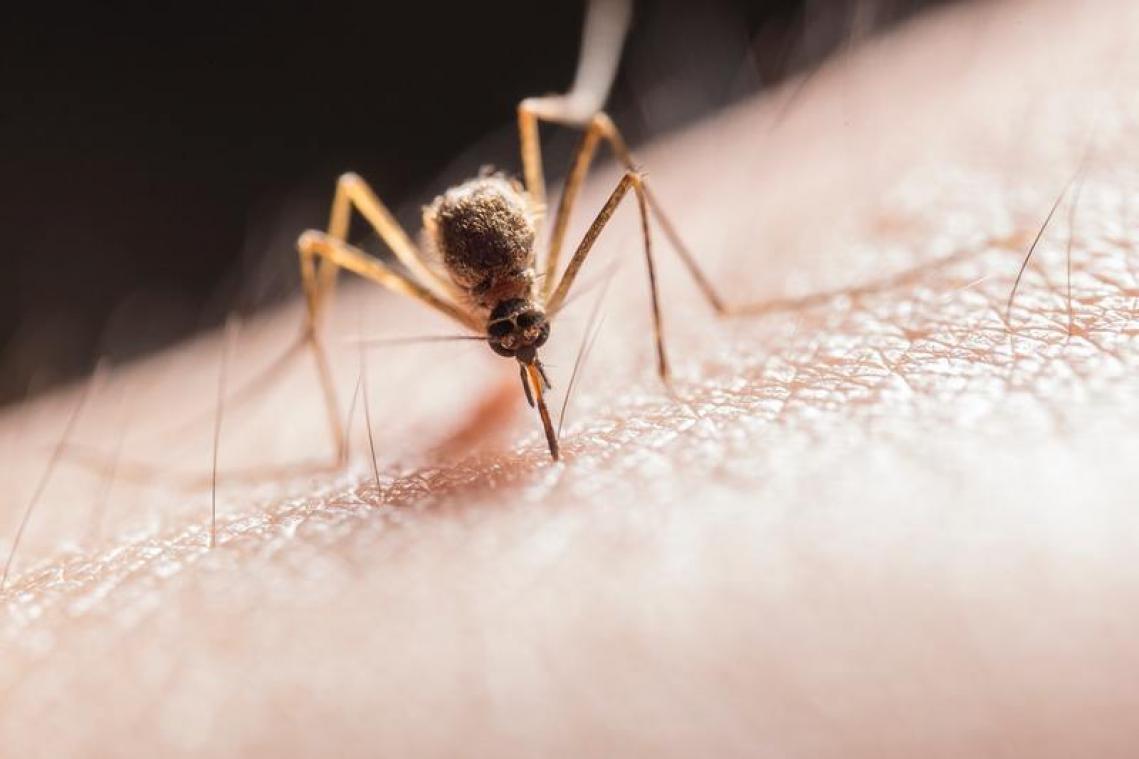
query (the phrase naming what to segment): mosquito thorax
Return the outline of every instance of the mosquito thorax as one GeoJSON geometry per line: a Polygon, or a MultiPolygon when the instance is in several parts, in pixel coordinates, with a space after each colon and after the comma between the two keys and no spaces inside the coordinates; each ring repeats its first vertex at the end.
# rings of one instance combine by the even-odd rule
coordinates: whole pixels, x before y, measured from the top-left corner
{"type": "Polygon", "coordinates": [[[452,280],[477,308],[490,310],[506,300],[528,297],[533,287],[533,249],[536,232],[536,215],[524,190],[517,182],[500,174],[478,176],[448,190],[424,209],[424,227],[452,280]]]}
{"type": "Polygon", "coordinates": [[[528,298],[513,298],[501,302],[491,311],[487,326],[487,342],[498,355],[516,358],[523,363],[533,363],[537,348],[541,347],[549,338],[550,326],[544,311],[528,298]]]}

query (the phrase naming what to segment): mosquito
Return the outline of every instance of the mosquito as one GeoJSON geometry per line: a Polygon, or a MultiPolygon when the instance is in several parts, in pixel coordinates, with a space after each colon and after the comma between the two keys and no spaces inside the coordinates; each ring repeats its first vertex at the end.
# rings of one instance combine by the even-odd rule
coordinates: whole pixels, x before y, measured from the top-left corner
{"type": "Polygon", "coordinates": [[[629,3],[596,1],[588,7],[578,70],[569,94],[523,99],[516,109],[522,167],[522,182],[501,173],[483,173],[445,191],[423,209],[424,236],[436,256],[426,257],[363,178],[354,173],[343,174],[337,182],[327,229],[303,231],[297,242],[307,313],[305,336],[314,350],[339,459],[346,459],[334,390],[320,337],[320,324],[341,268],[444,314],[470,334],[455,339],[484,339],[494,354],[517,362],[525,400],[538,412],[551,457],[559,459],[559,443],[545,398],[551,384],[538,355],[596,242],[620,204],[632,195],[638,209],[651,303],[651,313],[658,374],[667,385],[670,378],[650,229],[650,214],[654,217],[700,289],[718,315],[748,310],[729,306],[718,296],[646,184],[645,177],[612,119],[601,109],[609,89],[630,15],[629,3]],[[568,223],[584,180],[602,143],[606,144],[625,171],[558,276],[568,223]],[[544,260],[539,262],[535,250],[544,219],[547,197],[539,133],[540,121],[582,129],[553,219],[544,260]],[[363,216],[402,266],[402,271],[346,241],[353,210],[363,216]]]}

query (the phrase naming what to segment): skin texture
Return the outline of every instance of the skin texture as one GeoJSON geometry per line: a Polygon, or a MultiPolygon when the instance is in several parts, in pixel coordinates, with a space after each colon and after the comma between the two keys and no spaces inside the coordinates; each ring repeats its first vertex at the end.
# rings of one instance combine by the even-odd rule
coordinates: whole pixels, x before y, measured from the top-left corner
{"type": "MultiPolygon", "coordinates": [[[[93,390],[58,474],[43,495],[0,604],[0,755],[308,755],[333,749],[340,755],[734,755],[796,757],[1131,756],[1139,696],[1139,510],[1139,275],[1139,185],[1137,16],[1125,2],[966,5],[920,20],[825,68],[785,110],[793,86],[638,151],[658,195],[729,300],[762,299],[772,307],[761,316],[718,323],[656,235],[677,401],[656,380],[634,209],[621,210],[598,250],[622,265],[607,290],[596,287],[556,321],[545,358],[558,387],[565,386],[592,301],[605,291],[604,321],[562,438],[564,461],[554,465],[517,385],[516,367],[476,342],[369,350],[366,381],[378,459],[374,474],[358,402],[349,471],[321,469],[331,451],[310,360],[299,361],[253,401],[231,400],[222,421],[217,547],[207,551],[212,413],[222,339],[212,336],[114,373],[93,390]],[[1051,204],[1087,154],[1083,173],[1043,237],[1008,320],[1003,307],[1018,265],[1051,204]],[[1068,244],[1073,268],[1071,314],[1065,299],[1068,244]]],[[[352,285],[341,289],[329,331],[344,407],[360,374],[359,350],[343,336],[447,334],[454,329],[415,305],[352,285]]],[[[10,411],[0,428],[9,491],[0,522],[11,536],[79,390],[10,411]]],[[[300,305],[243,326],[228,374],[235,390],[273,361],[300,323],[300,305]]],[[[603,170],[584,191],[582,208],[597,209],[619,176],[603,170]]],[[[584,282],[607,271],[601,259],[587,264],[584,282]]]]}

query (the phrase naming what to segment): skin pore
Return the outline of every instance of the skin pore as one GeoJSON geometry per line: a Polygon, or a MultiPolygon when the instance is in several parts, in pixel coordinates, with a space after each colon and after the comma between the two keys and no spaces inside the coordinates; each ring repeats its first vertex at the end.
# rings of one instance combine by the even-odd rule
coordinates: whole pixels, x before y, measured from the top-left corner
{"type": "MultiPolygon", "coordinates": [[[[95,386],[32,518],[0,601],[0,755],[388,755],[476,755],[1129,756],[1139,695],[1139,510],[1139,371],[1139,100],[1138,18],[1126,2],[965,4],[918,20],[821,70],[785,116],[779,106],[795,84],[637,151],[658,196],[726,299],[770,302],[763,315],[717,322],[659,233],[655,238],[676,399],[655,378],[644,271],[633,208],[618,212],[582,282],[621,264],[608,288],[594,287],[554,322],[546,362],[558,392],[565,386],[593,301],[604,291],[604,327],[581,376],[555,465],[517,385],[517,367],[476,342],[377,348],[366,353],[377,479],[357,401],[349,469],[329,469],[331,447],[310,358],[298,359],[252,400],[232,399],[221,422],[217,547],[207,550],[214,402],[223,338],[213,335],[111,373],[95,386]],[[1045,231],[1008,318],[1004,303],[1023,254],[1086,151],[1086,168],[1045,231]],[[1066,258],[1070,244],[1073,303],[1067,304],[1066,258]]],[[[361,372],[355,337],[454,333],[438,316],[345,278],[326,332],[345,410],[361,372]]],[[[0,425],[7,492],[0,504],[0,534],[9,542],[82,387],[9,410],[0,425]]],[[[295,337],[300,303],[240,326],[227,383],[239,391],[295,337]]],[[[577,239],[620,175],[610,166],[588,182],[569,239],[577,239]]]]}

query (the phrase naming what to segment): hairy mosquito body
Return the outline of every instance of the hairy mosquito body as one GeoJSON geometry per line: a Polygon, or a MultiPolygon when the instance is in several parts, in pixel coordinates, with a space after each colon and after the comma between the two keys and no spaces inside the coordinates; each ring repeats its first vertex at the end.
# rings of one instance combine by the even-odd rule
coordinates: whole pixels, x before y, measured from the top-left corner
{"type": "Polygon", "coordinates": [[[499,175],[471,179],[447,191],[424,210],[424,227],[451,279],[472,311],[486,318],[486,339],[494,352],[500,356],[517,358],[523,365],[537,362],[536,351],[549,338],[550,326],[535,290],[534,249],[538,214],[522,186],[499,175]]]}

